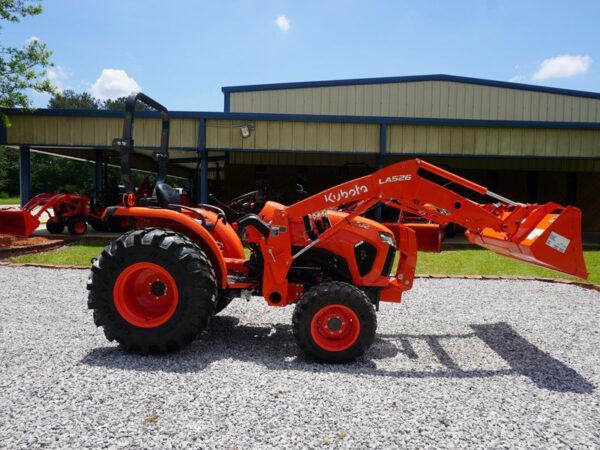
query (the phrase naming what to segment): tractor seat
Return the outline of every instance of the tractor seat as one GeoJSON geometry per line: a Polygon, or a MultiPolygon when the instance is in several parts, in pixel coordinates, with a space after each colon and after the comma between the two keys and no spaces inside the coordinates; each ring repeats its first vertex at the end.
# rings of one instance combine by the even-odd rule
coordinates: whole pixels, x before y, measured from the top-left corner
{"type": "Polygon", "coordinates": [[[160,206],[166,209],[172,209],[171,205],[181,205],[181,200],[180,195],[176,189],[165,183],[158,183],[155,188],[156,196],[160,206]]]}
{"type": "Polygon", "coordinates": [[[156,196],[160,206],[165,209],[169,209],[181,212],[182,209],[188,210],[199,216],[201,219],[195,220],[210,232],[216,227],[216,223],[207,220],[195,210],[189,207],[180,204],[181,200],[180,196],[176,189],[165,183],[158,183],[156,186],[156,196]]]}

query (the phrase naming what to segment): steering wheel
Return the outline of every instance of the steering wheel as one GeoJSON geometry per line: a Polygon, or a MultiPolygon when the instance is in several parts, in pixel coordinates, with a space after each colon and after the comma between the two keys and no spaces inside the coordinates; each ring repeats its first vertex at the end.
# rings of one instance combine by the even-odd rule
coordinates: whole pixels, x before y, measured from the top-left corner
{"type": "Polygon", "coordinates": [[[233,207],[234,205],[245,206],[244,204],[249,202],[249,201],[255,197],[259,190],[255,190],[241,195],[230,200],[226,203],[228,206],[233,207]]]}
{"type": "Polygon", "coordinates": [[[228,211],[228,217],[230,221],[236,221],[239,217],[252,212],[252,206],[253,200],[258,192],[259,191],[255,190],[241,195],[232,199],[226,203],[222,202],[213,195],[209,193],[209,199],[213,202],[217,204],[225,210],[228,211]]]}

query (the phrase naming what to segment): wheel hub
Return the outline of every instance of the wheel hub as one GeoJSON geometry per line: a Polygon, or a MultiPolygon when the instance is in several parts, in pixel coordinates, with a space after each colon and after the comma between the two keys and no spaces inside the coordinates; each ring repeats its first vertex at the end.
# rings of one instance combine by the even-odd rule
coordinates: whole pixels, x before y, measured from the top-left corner
{"type": "Polygon", "coordinates": [[[311,336],[316,344],[323,349],[329,351],[342,351],[351,347],[357,340],[360,334],[360,319],[354,310],[346,305],[338,304],[329,304],[316,311],[311,321],[310,330],[311,336]]]}
{"type": "Polygon", "coordinates": [[[165,284],[159,280],[154,281],[156,282],[151,283],[150,291],[154,296],[159,297],[165,295],[167,291],[167,288],[165,284]]]}
{"type": "Polygon", "coordinates": [[[164,324],[171,318],[177,308],[178,300],[178,290],[174,279],[166,269],[156,264],[145,262],[131,264],[118,275],[113,288],[113,299],[115,307],[122,319],[133,325],[143,328],[153,328],[164,324]]]}
{"type": "Polygon", "coordinates": [[[339,317],[336,316],[328,320],[327,324],[327,328],[332,331],[341,331],[342,327],[342,322],[339,317]]]}

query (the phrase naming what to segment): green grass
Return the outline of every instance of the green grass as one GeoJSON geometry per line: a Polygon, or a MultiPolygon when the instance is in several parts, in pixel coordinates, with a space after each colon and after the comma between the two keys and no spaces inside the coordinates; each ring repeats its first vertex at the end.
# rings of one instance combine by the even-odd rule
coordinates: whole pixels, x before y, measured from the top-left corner
{"type": "Polygon", "coordinates": [[[29,263],[55,265],[63,265],[88,267],[91,263],[91,259],[98,256],[107,243],[106,239],[83,239],[80,241],[58,249],[40,253],[22,255],[8,259],[10,262],[20,264],[29,263]]]}
{"type": "Polygon", "coordinates": [[[7,198],[0,198],[0,205],[20,205],[20,198],[16,197],[11,197],[7,198]]]}
{"type": "MultiPolygon", "coordinates": [[[[502,256],[487,250],[467,246],[463,249],[454,247],[438,254],[420,252],[418,256],[417,269],[417,274],[444,275],[477,275],[500,276],[524,276],[580,280],[576,278],[502,256]]],[[[595,284],[600,284],[600,250],[587,250],[583,252],[587,268],[590,275],[588,281],[595,284]]]]}
{"type": "MultiPolygon", "coordinates": [[[[575,278],[498,255],[490,251],[475,248],[471,246],[454,246],[440,253],[418,253],[417,274],[444,275],[477,275],[500,276],[524,276],[567,279],[575,280],[575,278]]],[[[14,263],[31,263],[55,265],[89,266],[92,258],[97,257],[108,241],[99,239],[90,240],[84,239],[77,243],[55,250],[42,253],[19,256],[9,259],[14,263]]],[[[600,250],[585,250],[584,255],[590,276],[588,281],[595,284],[600,284],[600,250]]]]}

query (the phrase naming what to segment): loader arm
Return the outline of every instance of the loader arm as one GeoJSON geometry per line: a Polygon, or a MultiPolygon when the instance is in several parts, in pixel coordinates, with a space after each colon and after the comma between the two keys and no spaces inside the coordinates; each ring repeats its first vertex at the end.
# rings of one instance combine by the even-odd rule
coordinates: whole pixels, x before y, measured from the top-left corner
{"type": "Polygon", "coordinates": [[[266,289],[265,295],[285,296],[288,288],[286,277],[294,258],[335,234],[354,218],[380,202],[392,207],[415,214],[442,225],[452,222],[466,228],[466,236],[473,243],[506,256],[540,266],[583,278],[587,278],[581,243],[581,211],[571,206],[566,207],[553,203],[542,205],[517,203],[494,193],[482,186],[419,159],[414,159],[390,165],[369,175],[335,186],[275,212],[271,224],[271,233],[259,243],[265,259],[265,284],[274,287],[266,289]],[[340,221],[316,237],[308,246],[293,254],[288,230],[291,221],[297,221],[354,202],[345,221],[340,221]],[[448,187],[449,182],[467,189],[476,194],[485,195],[497,201],[489,204],[479,203],[455,192],[448,187]]]}
{"type": "MultiPolygon", "coordinates": [[[[470,230],[488,227],[498,231],[508,231],[511,222],[500,219],[501,207],[493,208],[475,202],[441,185],[422,176],[425,172],[439,176],[446,180],[465,187],[478,194],[491,195],[501,198],[484,187],[418,159],[414,159],[388,166],[370,175],[341,184],[306,199],[287,208],[288,216],[299,217],[319,211],[338,207],[351,202],[358,202],[353,209],[360,209],[360,215],[373,205],[365,207],[365,203],[372,201],[379,202],[426,218],[442,225],[453,222],[470,230]]],[[[502,206],[519,206],[506,198],[502,206]]]]}

